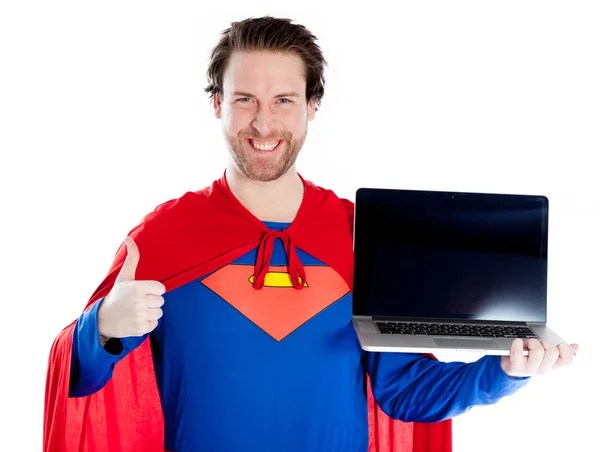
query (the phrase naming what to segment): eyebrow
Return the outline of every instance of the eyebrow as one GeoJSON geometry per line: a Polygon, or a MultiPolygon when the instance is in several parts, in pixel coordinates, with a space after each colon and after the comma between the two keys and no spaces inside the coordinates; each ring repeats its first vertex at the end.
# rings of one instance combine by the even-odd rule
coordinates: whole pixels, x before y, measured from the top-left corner
{"type": "MultiPolygon", "coordinates": [[[[282,93],[275,96],[276,98],[287,97],[300,97],[300,95],[294,91],[290,91],[292,92],[282,93]]],[[[232,96],[251,97],[256,97],[252,94],[240,91],[235,91],[232,96]]]]}

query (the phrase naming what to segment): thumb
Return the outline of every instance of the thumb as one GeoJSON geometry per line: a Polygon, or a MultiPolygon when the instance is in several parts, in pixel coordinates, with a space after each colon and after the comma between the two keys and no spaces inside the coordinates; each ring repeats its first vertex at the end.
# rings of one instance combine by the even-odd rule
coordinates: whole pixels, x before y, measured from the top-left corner
{"type": "Polygon", "coordinates": [[[132,238],[128,236],[125,240],[125,243],[127,247],[127,255],[125,259],[122,267],[117,277],[115,282],[131,281],[135,280],[135,275],[136,271],[139,261],[139,250],[135,242],[132,238]]]}

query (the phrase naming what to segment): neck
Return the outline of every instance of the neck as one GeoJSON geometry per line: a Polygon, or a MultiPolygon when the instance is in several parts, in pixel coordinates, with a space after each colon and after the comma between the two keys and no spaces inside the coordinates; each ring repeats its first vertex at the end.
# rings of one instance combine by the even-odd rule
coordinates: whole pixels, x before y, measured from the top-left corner
{"type": "Polygon", "coordinates": [[[246,209],[261,221],[286,222],[292,222],[296,216],[302,201],[304,190],[303,184],[295,169],[295,164],[283,175],[274,181],[264,182],[252,180],[243,174],[231,164],[227,167],[226,174],[227,182],[232,193],[246,209]]]}

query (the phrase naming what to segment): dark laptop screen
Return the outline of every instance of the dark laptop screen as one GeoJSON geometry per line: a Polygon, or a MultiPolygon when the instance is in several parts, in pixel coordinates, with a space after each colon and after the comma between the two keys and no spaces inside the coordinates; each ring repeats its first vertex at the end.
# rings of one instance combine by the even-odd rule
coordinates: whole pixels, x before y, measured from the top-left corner
{"type": "Polygon", "coordinates": [[[512,321],[546,321],[548,199],[543,196],[507,195],[375,189],[362,188],[357,191],[355,226],[355,265],[353,315],[392,316],[427,318],[512,321]]]}

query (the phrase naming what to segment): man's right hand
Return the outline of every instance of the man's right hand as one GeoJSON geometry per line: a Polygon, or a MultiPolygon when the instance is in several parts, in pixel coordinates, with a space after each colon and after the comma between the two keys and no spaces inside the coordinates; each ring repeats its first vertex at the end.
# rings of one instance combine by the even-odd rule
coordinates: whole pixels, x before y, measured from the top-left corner
{"type": "Polygon", "coordinates": [[[125,241],[127,248],[127,256],[110,292],[102,303],[98,311],[98,330],[102,344],[111,338],[122,338],[132,336],[141,336],[154,330],[158,324],[158,320],[162,315],[161,307],[164,303],[163,295],[167,289],[161,282],[149,280],[135,280],[135,273],[140,257],[139,250],[132,237],[127,237],[125,241]]]}

